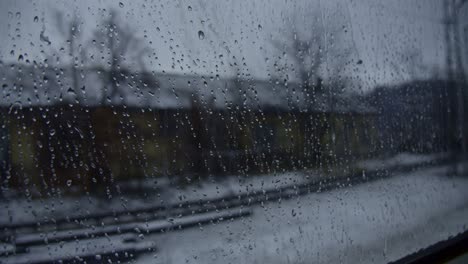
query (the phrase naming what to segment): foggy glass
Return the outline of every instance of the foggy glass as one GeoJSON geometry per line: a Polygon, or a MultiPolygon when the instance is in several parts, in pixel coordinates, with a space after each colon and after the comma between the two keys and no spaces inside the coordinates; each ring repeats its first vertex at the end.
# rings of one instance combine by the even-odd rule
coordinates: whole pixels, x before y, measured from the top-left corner
{"type": "Polygon", "coordinates": [[[468,230],[467,134],[468,5],[465,0],[383,1],[308,0],[238,1],[55,1],[4,0],[0,5],[0,263],[390,263],[468,230]]]}

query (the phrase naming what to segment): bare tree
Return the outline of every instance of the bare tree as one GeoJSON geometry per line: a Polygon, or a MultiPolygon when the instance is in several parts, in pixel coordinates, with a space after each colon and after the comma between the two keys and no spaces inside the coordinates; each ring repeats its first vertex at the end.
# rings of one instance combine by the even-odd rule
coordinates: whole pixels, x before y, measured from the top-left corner
{"type": "Polygon", "coordinates": [[[98,49],[100,57],[104,63],[96,67],[101,71],[103,83],[101,102],[102,105],[112,102],[116,96],[120,96],[123,101],[125,98],[125,89],[123,83],[127,81],[130,75],[134,73],[130,71],[130,65],[133,61],[138,64],[141,72],[140,80],[144,86],[152,89],[158,86],[157,82],[154,76],[147,73],[146,72],[143,60],[144,56],[151,52],[150,48],[143,46],[142,41],[135,35],[133,30],[127,25],[122,25],[119,21],[118,17],[115,11],[110,11],[108,18],[103,21],[100,27],[94,33],[93,44],[98,49]]]}
{"type": "MultiPolygon", "coordinates": [[[[71,87],[69,88],[69,92],[73,92],[74,94],[78,96],[79,86],[80,86],[79,79],[79,73],[78,69],[83,63],[85,58],[84,53],[82,42],[82,33],[81,28],[82,22],[75,13],[70,20],[67,20],[61,12],[57,11],[55,14],[55,17],[57,28],[60,34],[65,38],[67,46],[67,54],[70,60],[71,87]]],[[[79,96],[75,99],[79,100],[79,96]]]]}
{"type": "MultiPolygon", "coordinates": [[[[353,47],[349,42],[344,39],[344,35],[347,31],[344,26],[338,27],[338,23],[325,24],[322,20],[320,13],[312,13],[307,16],[307,20],[312,22],[310,25],[297,26],[302,24],[298,22],[293,24],[286,39],[278,41],[274,41],[273,44],[293,61],[291,69],[295,74],[299,84],[306,98],[312,100],[318,95],[326,93],[323,85],[326,81],[329,85],[328,92],[335,94],[342,89],[346,78],[344,73],[347,65],[351,64],[351,58],[353,47]]],[[[358,61],[357,63],[363,63],[358,61]]]]}
{"type": "MultiPolygon", "coordinates": [[[[304,139],[309,147],[307,155],[313,163],[324,159],[322,139],[326,132],[335,130],[333,122],[323,122],[325,115],[333,117],[339,95],[345,91],[346,86],[351,82],[346,72],[348,67],[352,64],[358,65],[364,63],[360,60],[353,61],[352,55],[355,48],[354,43],[346,40],[347,27],[336,21],[325,21],[320,9],[309,9],[319,11],[306,11],[306,15],[293,14],[292,24],[287,32],[285,39],[273,41],[273,45],[282,53],[274,62],[276,70],[286,75],[285,82],[290,79],[289,74],[293,74],[298,84],[298,88],[303,94],[303,98],[307,110],[316,111],[315,106],[324,104],[328,105],[329,112],[320,114],[316,117],[311,117],[305,128],[307,132],[304,139]],[[284,66],[279,66],[284,57],[291,59],[292,63],[284,63],[284,66]],[[299,17],[305,18],[305,22],[298,22],[299,17]]],[[[341,16],[338,14],[330,14],[334,18],[341,16]]]]}
{"type": "MultiPolygon", "coordinates": [[[[234,72],[234,76],[232,79],[232,85],[233,85],[229,91],[233,105],[237,110],[242,109],[246,106],[247,101],[250,96],[248,85],[248,81],[243,74],[243,68],[247,67],[244,62],[240,63],[236,57],[233,57],[234,62],[229,64],[234,72]]],[[[242,57],[242,61],[246,60],[242,57]]]]}

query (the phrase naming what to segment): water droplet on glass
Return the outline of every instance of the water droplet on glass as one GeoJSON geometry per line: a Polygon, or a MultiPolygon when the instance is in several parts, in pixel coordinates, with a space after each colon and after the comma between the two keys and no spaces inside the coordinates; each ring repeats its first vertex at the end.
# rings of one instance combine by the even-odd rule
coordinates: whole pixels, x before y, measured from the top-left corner
{"type": "Polygon", "coordinates": [[[70,87],[71,88],[68,88],[67,92],[72,95],[76,95],[75,91],[70,87]]]}
{"type": "Polygon", "coordinates": [[[21,17],[21,12],[16,12],[16,15],[15,15],[17,19],[20,19],[21,17]]]}
{"type": "Polygon", "coordinates": [[[205,35],[203,31],[199,30],[198,32],[198,36],[200,40],[203,40],[205,37],[205,35]]]}
{"type": "Polygon", "coordinates": [[[35,16],[33,20],[34,22],[38,22],[39,18],[38,20],[38,16],[35,16]]]}
{"type": "Polygon", "coordinates": [[[50,136],[54,136],[56,132],[54,129],[51,129],[49,132],[50,136]]]}
{"type": "Polygon", "coordinates": [[[121,2],[119,2],[119,7],[122,8],[124,7],[124,4],[121,2]]]}
{"type": "Polygon", "coordinates": [[[70,180],[67,180],[66,184],[69,188],[72,184],[72,180],[68,179],[70,180]]]}
{"type": "Polygon", "coordinates": [[[188,11],[192,11],[192,7],[190,6],[188,6],[188,11]]]}
{"type": "Polygon", "coordinates": [[[262,25],[260,23],[258,26],[258,30],[262,30],[262,25]]]}
{"type": "Polygon", "coordinates": [[[8,113],[10,114],[16,105],[17,106],[18,106],[19,109],[22,109],[22,106],[20,102],[18,101],[14,102],[16,103],[11,104],[9,108],[9,112],[8,113]]]}

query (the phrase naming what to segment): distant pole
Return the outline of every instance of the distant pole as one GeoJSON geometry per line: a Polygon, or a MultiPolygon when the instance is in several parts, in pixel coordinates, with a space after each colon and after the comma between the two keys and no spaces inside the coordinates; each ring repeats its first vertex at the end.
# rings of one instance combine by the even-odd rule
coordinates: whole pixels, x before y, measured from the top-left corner
{"type": "MultiPolygon", "coordinates": [[[[444,20],[443,18],[446,47],[446,70],[448,89],[456,89],[456,95],[457,99],[456,106],[457,119],[451,119],[449,113],[449,122],[456,122],[456,124],[450,124],[449,129],[450,137],[454,137],[453,133],[455,134],[455,138],[449,141],[457,140],[461,146],[461,152],[459,157],[456,157],[456,142],[450,143],[453,146],[451,150],[454,156],[452,156],[458,160],[466,160],[466,150],[464,116],[465,90],[466,79],[463,62],[462,61],[462,54],[458,12],[466,4],[467,0],[447,0],[443,2],[444,20]],[[455,87],[449,87],[450,84],[455,84],[455,87]]],[[[462,165],[462,173],[465,171],[462,165]]],[[[455,173],[459,172],[455,167],[455,173]]],[[[447,104],[450,105],[450,99],[447,104]]]]}
{"type": "Polygon", "coordinates": [[[445,0],[443,3],[444,17],[443,19],[444,29],[445,46],[446,50],[445,58],[446,68],[446,74],[447,80],[452,80],[453,78],[453,65],[452,58],[453,54],[452,49],[452,39],[451,32],[452,34],[451,25],[452,21],[451,8],[453,0],[445,0]]]}
{"type": "MultiPolygon", "coordinates": [[[[457,156],[455,150],[455,146],[456,146],[454,138],[455,122],[453,119],[453,111],[448,111],[451,107],[451,97],[452,91],[451,82],[453,79],[452,45],[451,26],[451,6],[452,0],[446,0],[442,2],[443,13],[443,17],[442,21],[444,28],[445,53],[446,81],[446,85],[444,92],[445,100],[445,104],[444,104],[447,109],[443,109],[445,113],[446,120],[445,124],[447,125],[445,128],[446,132],[447,142],[449,150],[450,159],[453,161],[457,159],[457,156]]],[[[449,174],[455,174],[457,170],[457,164],[455,164],[449,174]]]]}
{"type": "Polygon", "coordinates": [[[457,95],[458,103],[457,101],[458,109],[458,128],[459,138],[461,142],[461,151],[462,149],[461,157],[462,161],[461,170],[462,175],[466,172],[465,168],[464,163],[467,159],[466,139],[465,122],[465,113],[466,87],[467,83],[466,74],[463,63],[463,57],[461,45],[462,39],[460,35],[461,32],[459,16],[459,12],[467,2],[467,0],[460,0],[455,7],[453,19],[454,20],[453,27],[454,33],[455,55],[457,74],[457,95]]]}

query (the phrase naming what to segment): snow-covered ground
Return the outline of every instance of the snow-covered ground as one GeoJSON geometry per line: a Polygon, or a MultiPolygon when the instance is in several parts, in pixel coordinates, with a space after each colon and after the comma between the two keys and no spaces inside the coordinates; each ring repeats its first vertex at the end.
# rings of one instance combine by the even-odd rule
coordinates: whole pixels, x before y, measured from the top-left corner
{"type": "Polygon", "coordinates": [[[381,158],[371,159],[365,160],[358,162],[357,166],[361,168],[370,170],[377,169],[382,169],[389,168],[397,166],[407,166],[419,164],[424,163],[429,163],[446,157],[449,155],[446,153],[426,154],[422,154],[406,153],[405,152],[386,158],[381,158]]]}
{"type": "Polygon", "coordinates": [[[301,196],[296,199],[267,203],[263,205],[253,206],[253,214],[240,220],[176,232],[146,236],[145,240],[154,242],[157,248],[157,252],[143,255],[136,259],[136,263],[383,263],[394,260],[464,231],[468,229],[468,177],[450,177],[445,175],[451,168],[447,166],[438,166],[400,175],[347,188],[301,196]]]}
{"type": "MultiPolygon", "coordinates": [[[[149,179],[143,183],[146,187],[150,186],[155,189],[144,198],[139,192],[138,196],[122,194],[110,199],[99,198],[91,196],[69,197],[55,197],[31,200],[23,199],[15,199],[7,201],[0,201],[0,210],[4,213],[0,214],[0,224],[42,221],[46,219],[53,219],[107,212],[124,211],[128,208],[146,208],[161,205],[177,204],[186,201],[213,199],[226,196],[246,194],[312,182],[332,176],[347,176],[346,174],[340,175],[330,175],[330,172],[325,172],[318,170],[287,172],[262,175],[238,176],[234,175],[221,178],[212,181],[208,180],[188,185],[182,188],[171,186],[166,178],[158,179],[149,179]]],[[[389,158],[365,160],[357,163],[357,168],[371,170],[389,168],[399,165],[414,165],[434,161],[444,156],[444,154],[433,154],[427,155],[402,153],[389,158]]],[[[335,173],[340,173],[337,169],[335,173]]]]}
{"type": "MultiPolygon", "coordinates": [[[[237,219],[174,232],[146,234],[137,240],[144,245],[156,245],[156,251],[138,256],[135,263],[349,263],[382,263],[396,259],[468,229],[468,176],[448,176],[453,170],[453,166],[440,166],[421,168],[416,171],[390,175],[386,178],[330,191],[299,196],[292,199],[269,202],[248,207],[249,215],[237,219]]],[[[105,202],[89,197],[81,197],[26,201],[17,200],[0,203],[0,222],[15,222],[67,215],[88,213],[103,210],[119,210],[163,204],[176,204],[182,201],[216,198],[224,195],[243,194],[310,182],[325,177],[318,171],[309,171],[240,177],[233,176],[219,180],[190,185],[183,189],[177,189],[167,186],[165,191],[146,199],[120,198],[105,202]]],[[[374,169],[390,168],[396,165],[415,165],[443,158],[443,154],[426,156],[420,155],[399,154],[395,157],[359,163],[361,168],[374,169]]],[[[68,254],[66,244],[35,246],[33,251],[42,256],[68,254]]],[[[134,246],[121,243],[120,235],[112,235],[98,241],[113,241],[114,249],[134,246]]],[[[94,240],[76,239],[75,251],[82,246],[96,248],[94,240]]],[[[142,226],[148,226],[149,222],[143,222],[142,226]]],[[[32,256],[16,256],[25,259],[32,256]]],[[[162,221],[155,221],[156,226],[162,221]]],[[[62,233],[53,232],[57,236],[62,233]]]]}
{"type": "Polygon", "coordinates": [[[180,188],[168,185],[159,185],[158,189],[145,198],[140,195],[139,197],[122,195],[110,200],[96,198],[91,196],[73,197],[56,197],[48,199],[29,200],[21,199],[0,202],[0,210],[5,213],[0,214],[0,224],[38,221],[46,219],[53,219],[83,215],[89,215],[95,213],[118,211],[124,211],[128,208],[134,209],[139,208],[146,208],[160,205],[164,206],[177,204],[188,201],[208,200],[223,197],[257,192],[306,183],[319,176],[318,172],[310,171],[306,173],[301,171],[264,175],[254,175],[238,177],[236,176],[229,176],[217,181],[205,181],[193,184],[180,188]]]}

